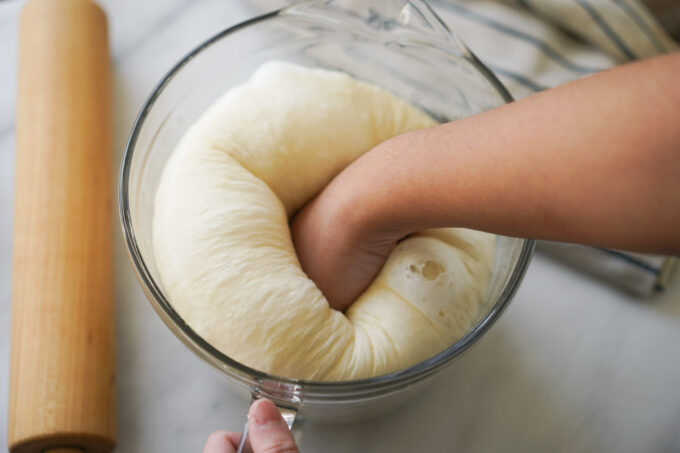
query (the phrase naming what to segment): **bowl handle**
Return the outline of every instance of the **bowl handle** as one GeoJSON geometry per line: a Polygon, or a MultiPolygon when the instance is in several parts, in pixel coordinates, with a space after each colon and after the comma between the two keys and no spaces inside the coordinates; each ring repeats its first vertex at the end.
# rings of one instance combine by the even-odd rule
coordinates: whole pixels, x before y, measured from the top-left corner
{"type": "MultiPolygon", "coordinates": [[[[298,407],[293,404],[283,402],[272,399],[272,400],[281,414],[289,429],[292,429],[297,413],[298,407]]],[[[246,419],[240,442],[237,449],[236,453],[253,453],[248,434],[248,419],[246,419]]],[[[263,398],[263,395],[253,392],[251,395],[251,405],[260,398],[263,398]]]]}

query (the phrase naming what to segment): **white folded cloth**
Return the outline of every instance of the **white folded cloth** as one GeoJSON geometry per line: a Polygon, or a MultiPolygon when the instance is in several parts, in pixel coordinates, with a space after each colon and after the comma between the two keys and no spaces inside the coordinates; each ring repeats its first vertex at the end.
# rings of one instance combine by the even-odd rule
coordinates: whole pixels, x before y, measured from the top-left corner
{"type": "Polygon", "coordinates": [[[581,272],[583,272],[635,295],[644,297],[666,289],[677,268],[678,258],[650,255],[645,255],[574,244],[540,241],[538,247],[540,251],[558,259],[581,272]]]}
{"type": "Polygon", "coordinates": [[[677,46],[646,9],[635,0],[431,0],[432,6],[447,24],[500,79],[517,100],[541,90],[556,86],[574,79],[606,69],[618,64],[675,50],[677,46]]]}

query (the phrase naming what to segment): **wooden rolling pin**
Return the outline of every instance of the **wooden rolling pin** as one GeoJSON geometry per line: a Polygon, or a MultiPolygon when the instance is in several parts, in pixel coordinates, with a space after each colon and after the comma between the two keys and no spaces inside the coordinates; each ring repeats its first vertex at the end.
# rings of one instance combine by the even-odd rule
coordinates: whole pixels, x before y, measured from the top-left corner
{"type": "Polygon", "coordinates": [[[115,373],[112,236],[111,84],[106,18],[101,9],[89,0],[33,0],[24,7],[20,18],[18,92],[16,135],[16,181],[13,271],[10,401],[8,440],[11,453],[37,452],[109,452],[115,444],[115,373]]]}

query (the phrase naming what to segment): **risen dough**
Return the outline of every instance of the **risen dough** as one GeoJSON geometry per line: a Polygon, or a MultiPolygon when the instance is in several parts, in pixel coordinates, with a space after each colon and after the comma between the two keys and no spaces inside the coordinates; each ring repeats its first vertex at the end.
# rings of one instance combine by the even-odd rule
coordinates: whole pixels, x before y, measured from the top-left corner
{"type": "Polygon", "coordinates": [[[301,269],[290,236],[288,218],[358,156],[392,136],[435,124],[428,115],[384,90],[337,72],[307,68],[275,61],[260,67],[246,84],[233,88],[208,109],[181,139],[165,168],[156,194],[153,229],[154,252],[165,293],[178,314],[208,342],[232,358],[250,367],[281,376],[314,380],[348,380],[374,376],[405,368],[439,353],[465,334],[479,314],[481,299],[487,285],[494,256],[494,236],[461,228],[424,231],[400,242],[371,286],[345,314],[331,309],[319,290],[301,269]]]}

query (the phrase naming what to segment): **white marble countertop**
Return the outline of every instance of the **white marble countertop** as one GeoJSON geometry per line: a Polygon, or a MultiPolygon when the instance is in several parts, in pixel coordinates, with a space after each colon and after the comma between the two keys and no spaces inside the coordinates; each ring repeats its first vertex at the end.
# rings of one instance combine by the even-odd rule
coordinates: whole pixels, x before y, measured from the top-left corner
{"type": "MultiPolygon", "coordinates": [[[[376,452],[450,451],[479,452],[680,452],[680,279],[664,294],[650,301],[639,301],[539,255],[534,260],[522,286],[506,314],[481,342],[432,383],[419,399],[382,418],[354,425],[332,426],[305,425],[300,448],[307,452],[371,451],[376,452]]],[[[120,234],[116,238],[116,277],[119,432],[117,452],[199,452],[208,433],[217,429],[241,430],[247,402],[227,385],[223,377],[195,356],[168,331],[146,301],[127,258],[120,234]]],[[[156,82],[186,52],[216,32],[256,14],[257,9],[245,0],[144,0],[101,1],[108,13],[115,73],[115,154],[119,163],[134,118],[156,82]]],[[[14,121],[17,21],[22,1],[7,0],[0,3],[0,219],[0,443],[6,443],[8,379],[11,254],[14,170],[14,121]]]]}

